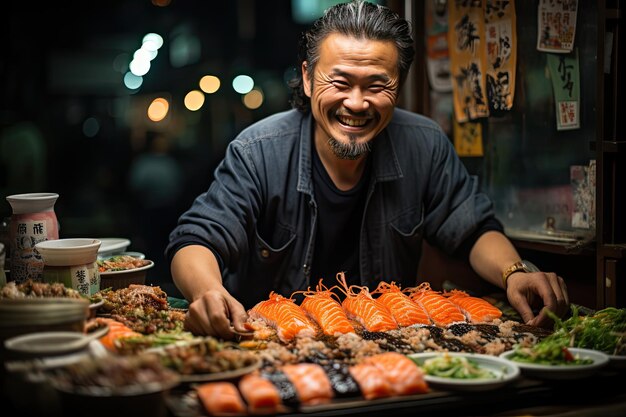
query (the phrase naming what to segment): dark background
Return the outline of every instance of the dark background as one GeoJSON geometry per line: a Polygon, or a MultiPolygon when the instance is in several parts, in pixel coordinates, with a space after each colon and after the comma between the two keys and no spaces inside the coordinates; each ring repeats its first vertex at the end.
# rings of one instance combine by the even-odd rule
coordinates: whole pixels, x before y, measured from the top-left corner
{"type": "MultiPolygon", "coordinates": [[[[272,113],[289,108],[289,91],[285,79],[296,67],[298,37],[309,24],[293,21],[291,0],[248,0],[226,1],[173,0],[165,7],[156,6],[149,0],[110,0],[105,2],[58,2],[52,3],[10,2],[2,17],[2,51],[0,58],[0,219],[10,217],[11,209],[5,197],[12,194],[34,192],[55,192],[59,194],[55,209],[60,225],[60,237],[123,237],[132,240],[129,250],[142,252],[156,263],[147,276],[150,283],[160,285],[169,293],[176,294],[163,253],[169,234],[179,216],[199,193],[207,190],[214,169],[228,143],[243,127],[272,113]],[[141,87],[135,92],[124,87],[120,62],[127,64],[147,32],[156,32],[163,37],[164,43],[141,87]],[[266,102],[256,110],[247,109],[229,83],[236,74],[249,74],[263,90],[266,102]],[[198,79],[207,74],[220,76],[222,83],[219,91],[207,97],[204,106],[196,112],[188,111],[183,104],[185,93],[198,88],[198,79]],[[156,96],[169,97],[171,105],[168,117],[161,123],[150,122],[145,116],[146,104],[156,96]],[[175,39],[187,39],[197,52],[182,66],[173,66],[170,56],[175,39]],[[151,161],[141,184],[131,187],[131,174],[140,159],[151,161]],[[165,138],[155,156],[152,140],[153,132],[161,132],[165,138]]],[[[319,1],[322,8],[331,2],[319,1]]]]}

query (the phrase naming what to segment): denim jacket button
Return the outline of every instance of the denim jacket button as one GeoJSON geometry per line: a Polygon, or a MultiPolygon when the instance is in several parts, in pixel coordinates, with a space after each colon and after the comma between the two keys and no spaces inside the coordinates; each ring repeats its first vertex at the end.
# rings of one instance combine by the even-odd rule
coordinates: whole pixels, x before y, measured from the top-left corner
{"type": "Polygon", "coordinates": [[[269,251],[266,249],[262,249],[260,253],[262,258],[263,258],[267,259],[270,255],[269,251]]]}

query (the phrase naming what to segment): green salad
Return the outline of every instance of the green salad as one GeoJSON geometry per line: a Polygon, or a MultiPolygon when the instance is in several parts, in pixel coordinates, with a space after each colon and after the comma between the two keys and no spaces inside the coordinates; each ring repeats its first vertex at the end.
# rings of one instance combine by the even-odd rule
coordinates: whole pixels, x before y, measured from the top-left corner
{"type": "Polygon", "coordinates": [[[481,368],[474,360],[459,356],[453,356],[445,353],[440,356],[428,359],[421,364],[421,368],[429,375],[438,377],[458,379],[492,379],[497,377],[494,373],[486,369],[481,368]]]}
{"type": "Polygon", "coordinates": [[[555,329],[553,333],[532,346],[524,345],[516,345],[515,350],[510,359],[519,362],[547,365],[578,365],[594,363],[591,359],[582,359],[572,354],[569,348],[581,348],[601,351],[611,355],[626,355],[626,346],[624,342],[624,337],[626,333],[626,309],[607,308],[588,315],[580,315],[578,307],[572,305],[572,316],[564,321],[549,311],[547,313],[555,322],[555,329]]]}
{"type": "Polygon", "coordinates": [[[612,307],[606,308],[589,315],[581,316],[577,307],[572,305],[572,316],[564,321],[549,312],[550,316],[555,322],[555,332],[547,338],[560,342],[566,346],[597,350],[612,355],[626,355],[626,309],[620,309],[612,307]]]}

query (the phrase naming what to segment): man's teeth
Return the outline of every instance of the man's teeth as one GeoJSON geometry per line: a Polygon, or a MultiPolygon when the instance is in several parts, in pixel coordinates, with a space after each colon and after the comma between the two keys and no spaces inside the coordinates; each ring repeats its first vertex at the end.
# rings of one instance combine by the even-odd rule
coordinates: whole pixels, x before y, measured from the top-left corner
{"type": "Polygon", "coordinates": [[[338,117],[341,123],[351,126],[356,127],[364,126],[367,122],[367,119],[355,119],[339,116],[341,117],[338,117]]]}

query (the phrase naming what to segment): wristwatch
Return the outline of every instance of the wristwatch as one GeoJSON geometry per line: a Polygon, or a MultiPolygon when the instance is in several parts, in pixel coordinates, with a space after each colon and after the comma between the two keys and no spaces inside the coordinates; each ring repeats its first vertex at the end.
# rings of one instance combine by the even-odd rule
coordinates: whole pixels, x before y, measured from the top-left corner
{"type": "Polygon", "coordinates": [[[536,272],[540,271],[534,264],[529,261],[525,260],[520,261],[516,262],[504,270],[502,274],[502,278],[504,287],[506,290],[507,280],[511,274],[517,272],[536,272]]]}

